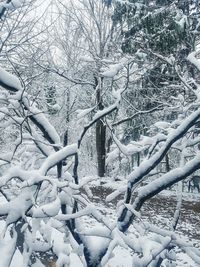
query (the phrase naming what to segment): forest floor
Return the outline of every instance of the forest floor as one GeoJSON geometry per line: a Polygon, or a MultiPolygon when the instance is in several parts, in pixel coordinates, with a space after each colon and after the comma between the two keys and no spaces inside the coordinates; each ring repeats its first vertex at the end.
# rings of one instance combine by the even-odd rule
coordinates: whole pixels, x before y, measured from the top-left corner
{"type": "MultiPolygon", "coordinates": [[[[181,215],[175,232],[185,241],[192,243],[196,247],[200,249],[200,194],[196,192],[191,193],[184,192],[181,210],[181,215]]],[[[147,222],[154,225],[158,226],[162,229],[170,230],[174,212],[176,209],[176,191],[170,190],[165,190],[165,191],[148,201],[144,205],[141,211],[141,217],[140,219],[142,223],[147,222]]],[[[116,208],[116,204],[123,196],[119,196],[114,200],[108,203],[106,201],[106,196],[113,192],[113,187],[112,183],[106,183],[103,185],[94,185],[92,189],[93,194],[95,197],[93,199],[105,215],[106,214],[111,220],[112,216],[114,221],[115,217],[113,212],[116,208]]],[[[108,267],[127,267],[131,266],[131,255],[128,256],[124,250],[118,248],[114,253],[116,257],[109,261],[108,267]],[[123,256],[119,256],[121,252],[123,256]]],[[[177,250],[177,267],[196,267],[197,265],[183,252],[181,250],[177,250]]],[[[120,188],[120,181],[116,188],[120,188]]]]}
{"type": "MultiPolygon", "coordinates": [[[[172,218],[176,208],[176,192],[167,190],[160,194],[145,203],[141,211],[141,220],[147,220],[151,223],[156,225],[157,224],[165,228],[169,228],[171,224],[172,218]]],[[[196,193],[183,193],[183,197],[181,211],[181,216],[178,223],[176,232],[182,235],[188,236],[189,239],[194,238],[200,241],[200,194],[196,193]]],[[[114,210],[119,199],[122,199],[121,195],[116,199],[108,203],[105,201],[106,197],[113,192],[113,189],[106,186],[96,186],[92,188],[93,195],[96,197],[92,200],[106,208],[112,209],[114,210]]]]}
{"type": "MultiPolygon", "coordinates": [[[[180,236],[184,241],[192,243],[196,247],[200,249],[200,194],[196,193],[191,193],[183,192],[183,201],[181,211],[181,216],[177,225],[176,234],[180,236]]],[[[167,190],[160,194],[145,203],[141,211],[141,215],[140,222],[143,223],[147,222],[163,229],[170,230],[171,225],[174,212],[176,208],[176,191],[167,190]]],[[[110,202],[106,202],[106,197],[114,191],[114,190],[124,186],[124,183],[118,182],[109,182],[100,185],[99,183],[94,182],[91,188],[94,197],[91,200],[110,222],[114,222],[117,218],[116,211],[116,205],[119,200],[123,199],[123,195],[119,195],[117,198],[110,202]],[[114,183],[116,187],[113,187],[114,183]]],[[[116,247],[113,253],[114,257],[110,259],[108,263],[105,267],[132,267],[132,252],[120,247],[116,247]]],[[[177,267],[197,267],[197,264],[192,261],[183,251],[177,249],[177,267]]],[[[83,222],[87,228],[96,227],[99,225],[93,218],[83,217],[83,222]]],[[[81,267],[83,266],[77,256],[72,253],[71,262],[70,267],[81,267]]],[[[20,254],[18,250],[12,262],[11,267],[21,267],[20,254]]],[[[43,258],[42,262],[47,267],[54,266],[56,265],[50,265],[49,260],[47,261],[43,258]]],[[[134,228],[131,225],[130,232],[135,232],[134,228]]],[[[98,246],[98,240],[95,239],[95,246],[98,246]]],[[[48,259],[53,257],[50,254],[48,259]]]]}

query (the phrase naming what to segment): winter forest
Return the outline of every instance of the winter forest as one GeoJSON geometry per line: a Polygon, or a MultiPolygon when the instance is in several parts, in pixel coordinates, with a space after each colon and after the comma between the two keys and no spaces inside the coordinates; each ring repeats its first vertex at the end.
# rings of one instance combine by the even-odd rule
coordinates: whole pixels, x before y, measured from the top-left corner
{"type": "Polygon", "coordinates": [[[183,267],[200,267],[200,0],[0,0],[0,267],[183,267]]]}

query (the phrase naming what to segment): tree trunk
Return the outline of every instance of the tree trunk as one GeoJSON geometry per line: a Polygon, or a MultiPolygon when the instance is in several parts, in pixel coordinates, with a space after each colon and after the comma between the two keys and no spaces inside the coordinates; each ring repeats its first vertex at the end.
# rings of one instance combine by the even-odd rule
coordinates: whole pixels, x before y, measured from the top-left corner
{"type": "MultiPolygon", "coordinates": [[[[98,175],[100,177],[104,177],[105,175],[105,166],[106,148],[106,127],[102,119],[96,122],[96,143],[97,157],[98,175]]],[[[100,81],[96,76],[95,79],[96,96],[98,107],[99,110],[103,110],[104,108],[102,101],[101,92],[101,88],[103,80],[103,78],[102,77],[100,81]]]]}
{"type": "Polygon", "coordinates": [[[99,120],[96,124],[96,144],[97,156],[98,172],[98,176],[100,177],[104,177],[105,173],[105,164],[106,146],[106,127],[103,122],[104,121],[99,120]]]}

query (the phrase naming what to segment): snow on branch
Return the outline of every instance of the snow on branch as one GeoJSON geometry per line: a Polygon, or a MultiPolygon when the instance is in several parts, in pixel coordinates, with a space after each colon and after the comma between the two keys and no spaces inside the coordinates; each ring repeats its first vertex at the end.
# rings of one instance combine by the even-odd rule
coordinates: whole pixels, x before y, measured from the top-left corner
{"type": "Polygon", "coordinates": [[[15,230],[12,239],[10,236],[9,240],[1,239],[0,242],[0,251],[1,263],[1,267],[10,267],[11,262],[14,254],[16,250],[17,234],[15,230]]]}
{"type": "Polygon", "coordinates": [[[30,114],[29,117],[38,127],[43,133],[45,138],[46,136],[49,140],[51,144],[59,144],[60,142],[60,138],[57,132],[53,126],[48,120],[45,115],[44,115],[42,111],[35,107],[27,107],[26,105],[27,109],[31,112],[31,116],[30,114]]]}
{"type": "MultiPolygon", "coordinates": [[[[129,180],[127,189],[125,203],[129,203],[131,199],[133,186],[144,178],[144,176],[150,173],[150,171],[154,169],[162,160],[168,151],[175,142],[184,136],[191,127],[193,127],[196,122],[200,117],[200,109],[199,109],[194,112],[182,122],[180,126],[169,134],[166,141],[162,146],[153,156],[146,160],[141,163],[140,166],[135,169],[129,176],[128,180],[129,180]]],[[[118,220],[120,229],[124,231],[128,228],[131,222],[133,217],[132,213],[127,210],[127,208],[123,208],[118,220]]],[[[155,192],[159,193],[161,191],[165,188],[173,184],[177,181],[178,181],[185,178],[186,176],[182,177],[184,178],[178,178],[174,180],[172,179],[171,183],[167,184],[166,187],[164,183],[163,188],[159,189],[157,188],[155,192]]],[[[197,159],[197,163],[194,167],[194,171],[198,169],[199,159],[197,159]]],[[[139,201],[138,207],[142,207],[143,201],[139,201]]],[[[192,171],[188,171],[187,176],[188,174],[193,173],[193,169],[192,171]]],[[[154,195],[153,191],[149,196],[150,197],[154,195]]]]}
{"type": "Polygon", "coordinates": [[[22,90],[22,87],[18,78],[15,76],[9,73],[2,68],[0,66],[0,86],[1,86],[6,89],[13,92],[17,92],[22,90]]]}
{"type": "Polygon", "coordinates": [[[171,236],[172,238],[172,243],[179,247],[182,251],[187,253],[187,255],[191,257],[197,264],[200,264],[200,254],[198,248],[195,248],[191,242],[185,241],[184,240],[180,238],[180,236],[173,232],[165,229],[162,229],[157,226],[145,222],[144,225],[145,230],[151,232],[158,234],[160,236],[165,236],[163,237],[171,236]]]}
{"type": "Polygon", "coordinates": [[[102,110],[100,110],[94,115],[93,119],[89,124],[85,126],[83,131],[79,139],[78,143],[78,147],[80,147],[81,143],[82,140],[88,129],[99,120],[110,114],[112,112],[117,109],[121,100],[121,95],[124,91],[126,89],[123,89],[115,91],[114,90],[113,94],[116,99],[116,100],[113,104],[102,110]]]}
{"type": "Polygon", "coordinates": [[[1,205],[0,208],[0,215],[7,215],[6,222],[7,225],[16,222],[22,217],[24,217],[26,212],[32,207],[33,203],[33,196],[35,192],[35,187],[31,188],[29,188],[23,189],[21,193],[15,198],[13,199],[9,202],[1,205]]]}
{"type": "Polygon", "coordinates": [[[191,52],[188,56],[187,58],[195,67],[196,65],[196,67],[200,72],[200,59],[197,59],[196,56],[197,53],[194,51],[195,52],[191,52]]]}
{"type": "Polygon", "coordinates": [[[17,77],[0,68],[0,85],[7,90],[16,93],[15,97],[17,101],[22,102],[24,108],[30,112],[29,118],[42,132],[45,138],[52,144],[58,144],[60,143],[60,139],[58,134],[54,127],[52,125],[47,119],[44,115],[42,111],[35,107],[30,107],[30,106],[27,100],[28,95],[23,92],[23,89],[17,77]]]}
{"type": "Polygon", "coordinates": [[[67,146],[52,154],[46,158],[46,159],[40,168],[40,170],[39,170],[41,174],[46,175],[46,174],[48,171],[49,170],[63,160],[68,157],[76,154],[77,152],[77,146],[76,144],[72,144],[72,145],[67,146]]]}
{"type": "Polygon", "coordinates": [[[182,180],[189,176],[197,170],[200,169],[200,157],[198,154],[196,157],[185,165],[180,168],[175,168],[177,169],[172,170],[154,181],[153,181],[147,185],[142,187],[138,192],[138,195],[133,205],[133,207],[137,210],[139,210],[142,205],[145,201],[161,192],[161,191],[182,180]]]}
{"type": "Polygon", "coordinates": [[[136,112],[136,113],[129,117],[124,118],[112,124],[112,126],[117,126],[128,121],[132,120],[138,116],[147,114],[152,113],[156,111],[158,111],[162,109],[163,107],[163,105],[159,105],[159,106],[148,110],[140,111],[136,112]]]}
{"type": "Polygon", "coordinates": [[[166,141],[158,152],[153,155],[152,157],[145,161],[135,170],[129,175],[129,182],[131,182],[131,184],[135,184],[137,182],[143,177],[149,173],[152,169],[159,164],[167,152],[175,142],[184,136],[190,128],[194,126],[195,122],[200,118],[200,109],[198,109],[198,110],[194,112],[188,117],[184,120],[180,126],[169,134],[166,141]]]}
{"type": "Polygon", "coordinates": [[[61,205],[60,199],[58,197],[52,202],[48,203],[44,205],[42,205],[36,208],[34,207],[32,211],[32,215],[34,218],[38,218],[53,217],[57,215],[59,213],[61,205]]]}
{"type": "Polygon", "coordinates": [[[26,181],[31,176],[32,178],[37,177],[37,179],[39,179],[41,175],[38,174],[40,173],[36,170],[37,171],[27,171],[22,169],[18,166],[14,166],[16,167],[11,167],[6,173],[6,174],[1,177],[0,182],[0,187],[1,187],[7,184],[11,179],[16,178],[20,179],[22,181],[26,181]]]}

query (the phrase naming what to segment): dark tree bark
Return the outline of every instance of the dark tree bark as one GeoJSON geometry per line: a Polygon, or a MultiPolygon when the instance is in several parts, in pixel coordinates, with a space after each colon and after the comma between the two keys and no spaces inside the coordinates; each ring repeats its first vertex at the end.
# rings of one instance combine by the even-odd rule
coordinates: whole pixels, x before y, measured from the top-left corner
{"type": "Polygon", "coordinates": [[[166,161],[166,172],[169,172],[171,170],[170,165],[169,156],[167,153],[165,157],[166,161]]]}
{"type": "Polygon", "coordinates": [[[96,144],[97,156],[98,172],[98,176],[100,177],[104,177],[105,173],[105,164],[106,146],[106,126],[105,126],[103,121],[102,120],[98,120],[96,124],[96,144]]]}
{"type": "MultiPolygon", "coordinates": [[[[106,127],[102,119],[96,122],[96,143],[97,157],[98,175],[100,177],[104,177],[105,175],[105,166],[106,148],[106,127]]],[[[95,82],[96,96],[98,107],[99,110],[103,110],[104,108],[102,101],[101,92],[101,86],[97,77],[95,77],[95,82]]],[[[103,77],[101,80],[101,84],[103,81],[103,77]]]]}

